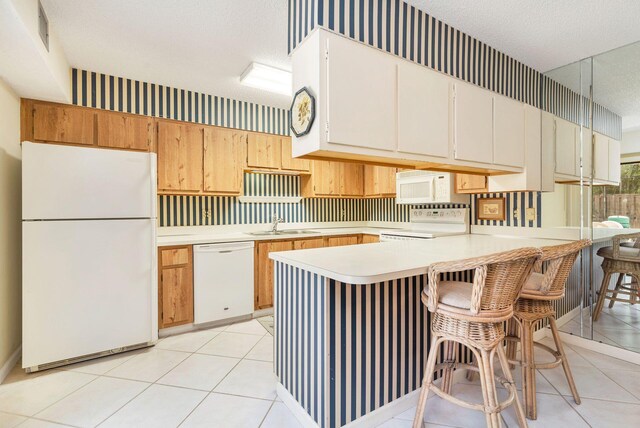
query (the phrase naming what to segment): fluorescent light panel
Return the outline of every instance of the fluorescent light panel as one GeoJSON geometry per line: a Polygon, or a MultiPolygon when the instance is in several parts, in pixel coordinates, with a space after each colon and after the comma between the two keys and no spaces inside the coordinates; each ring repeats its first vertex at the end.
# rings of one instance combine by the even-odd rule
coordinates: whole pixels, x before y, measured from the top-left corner
{"type": "Polygon", "coordinates": [[[292,78],[290,72],[282,70],[262,64],[252,62],[242,74],[240,78],[240,83],[244,85],[284,95],[291,96],[292,78]]]}

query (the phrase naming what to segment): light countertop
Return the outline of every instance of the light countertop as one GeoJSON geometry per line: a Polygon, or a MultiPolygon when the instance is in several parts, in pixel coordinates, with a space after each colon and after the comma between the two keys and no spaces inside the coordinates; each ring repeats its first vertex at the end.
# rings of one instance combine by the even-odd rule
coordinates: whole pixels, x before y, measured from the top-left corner
{"type": "Polygon", "coordinates": [[[346,283],[357,284],[367,284],[426,273],[429,265],[436,262],[458,260],[526,247],[540,247],[563,244],[568,241],[560,240],[480,235],[467,234],[417,241],[395,241],[349,246],[312,249],[270,253],[271,259],[346,283]]]}
{"type": "MultiPolygon", "coordinates": [[[[314,233],[294,234],[262,235],[264,236],[252,235],[248,232],[232,231],[222,231],[196,232],[180,234],[162,235],[157,237],[157,246],[189,245],[192,244],[207,244],[227,242],[254,241],[288,239],[301,239],[327,236],[361,234],[366,234],[379,235],[382,231],[395,229],[390,227],[382,228],[368,227],[364,226],[362,227],[305,227],[295,228],[296,230],[303,229],[315,232],[314,233]]],[[[268,226],[262,225],[262,228],[255,230],[267,230],[268,226]]],[[[285,227],[280,226],[279,230],[287,231],[285,227]]]]}

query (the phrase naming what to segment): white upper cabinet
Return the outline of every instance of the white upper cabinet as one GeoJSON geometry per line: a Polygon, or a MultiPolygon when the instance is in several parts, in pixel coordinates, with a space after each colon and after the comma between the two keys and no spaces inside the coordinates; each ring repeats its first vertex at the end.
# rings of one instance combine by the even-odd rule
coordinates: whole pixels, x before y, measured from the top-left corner
{"type": "Polygon", "coordinates": [[[609,181],[609,138],[595,132],[594,137],[593,155],[594,157],[594,180],[603,181],[609,181]]]}
{"type": "Polygon", "coordinates": [[[553,191],[555,184],[555,117],[550,113],[542,111],[541,116],[541,190],[546,191],[553,191]]]}
{"type": "Polygon", "coordinates": [[[608,171],[608,177],[609,181],[615,184],[619,184],[621,177],[621,153],[620,142],[609,138],[608,155],[609,166],[608,171]]]}
{"type": "Polygon", "coordinates": [[[493,163],[501,165],[517,167],[523,167],[525,160],[525,115],[524,104],[503,96],[494,95],[494,134],[493,157],[493,163]]]}
{"type": "Polygon", "coordinates": [[[583,176],[586,178],[591,178],[592,170],[592,133],[590,129],[577,127],[577,133],[576,141],[580,141],[580,132],[582,131],[581,135],[582,145],[578,144],[576,146],[576,156],[578,160],[576,174],[579,175],[579,166],[580,168],[579,160],[582,159],[583,176]]]}
{"type": "Polygon", "coordinates": [[[574,177],[576,176],[576,129],[577,125],[562,119],[556,117],[555,122],[555,132],[556,174],[559,174],[574,177]]]}
{"type": "Polygon", "coordinates": [[[491,92],[470,84],[456,81],[454,93],[454,159],[479,162],[489,164],[493,164],[493,97],[491,92]]]}
{"type": "Polygon", "coordinates": [[[450,132],[449,114],[450,110],[450,92],[453,79],[422,66],[404,61],[398,64],[398,79],[397,84],[398,96],[397,100],[398,108],[397,116],[398,124],[398,152],[419,154],[444,158],[449,156],[450,132]]]}
{"type": "Polygon", "coordinates": [[[391,55],[370,48],[342,37],[332,37],[326,41],[327,57],[326,77],[327,81],[326,106],[327,110],[327,140],[331,143],[393,151],[396,147],[396,61],[391,55]]]}

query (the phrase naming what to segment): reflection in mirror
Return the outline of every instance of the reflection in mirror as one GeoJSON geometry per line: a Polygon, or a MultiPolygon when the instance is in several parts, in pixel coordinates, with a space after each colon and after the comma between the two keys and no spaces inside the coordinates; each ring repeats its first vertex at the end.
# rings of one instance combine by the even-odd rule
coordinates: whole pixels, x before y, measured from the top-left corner
{"type": "MultiPolygon", "coordinates": [[[[555,125],[554,141],[555,153],[555,184],[553,192],[542,193],[542,205],[544,209],[542,217],[542,229],[574,230],[573,236],[583,238],[591,238],[592,234],[591,222],[592,196],[592,163],[593,156],[590,142],[592,138],[591,109],[591,86],[592,64],[591,59],[585,59],[551,71],[545,74],[553,88],[544,92],[553,91],[564,102],[549,106],[548,111],[554,115],[555,125]]],[[[592,251],[590,247],[581,253],[575,263],[566,285],[565,297],[557,306],[556,312],[560,315],[557,323],[561,331],[591,339],[590,304],[591,291],[590,284],[592,251]]]]}
{"type": "Polygon", "coordinates": [[[592,319],[593,339],[640,353],[640,298],[638,290],[638,276],[640,272],[640,239],[635,239],[640,229],[640,41],[593,57],[593,104],[603,106],[617,114],[620,118],[618,122],[594,124],[594,176],[593,203],[594,241],[598,251],[594,257],[592,299],[593,304],[592,319]]]}

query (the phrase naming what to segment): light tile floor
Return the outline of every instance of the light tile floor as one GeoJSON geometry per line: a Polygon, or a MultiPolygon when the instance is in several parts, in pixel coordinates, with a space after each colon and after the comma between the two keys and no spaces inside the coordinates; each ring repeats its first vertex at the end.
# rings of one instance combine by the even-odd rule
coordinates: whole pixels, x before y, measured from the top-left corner
{"type": "MultiPolygon", "coordinates": [[[[25,428],[73,426],[78,427],[235,427],[292,428],[301,426],[275,394],[275,377],[272,372],[273,338],[258,321],[253,320],[225,327],[183,334],[162,339],[156,347],[117,355],[28,375],[17,366],[0,387],[0,428],[19,426],[25,428]]],[[[640,366],[576,347],[566,346],[578,388],[582,396],[582,405],[577,407],[570,396],[561,368],[538,372],[538,420],[529,422],[530,427],[634,427],[640,419],[640,366]]],[[[480,413],[458,407],[433,396],[428,400],[424,427],[465,427],[484,426],[484,417],[480,413]]],[[[479,402],[483,399],[478,383],[463,381],[454,386],[454,393],[458,396],[479,402]]],[[[411,426],[415,407],[382,424],[382,428],[406,428],[411,426]]],[[[507,427],[517,426],[513,409],[507,409],[502,415],[507,427]]],[[[514,373],[517,383],[520,377],[517,369],[514,373]]],[[[546,356],[541,352],[538,356],[541,360],[546,356]]]]}
{"type": "MultiPolygon", "coordinates": [[[[608,307],[609,301],[606,301],[598,321],[593,323],[593,338],[604,343],[630,350],[640,353],[640,304],[631,305],[623,302],[616,302],[613,308],[608,307]]],[[[585,337],[591,337],[592,332],[590,316],[585,312],[581,323],[579,313],[569,322],[560,327],[561,331],[585,337]]]]}

